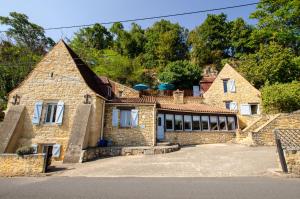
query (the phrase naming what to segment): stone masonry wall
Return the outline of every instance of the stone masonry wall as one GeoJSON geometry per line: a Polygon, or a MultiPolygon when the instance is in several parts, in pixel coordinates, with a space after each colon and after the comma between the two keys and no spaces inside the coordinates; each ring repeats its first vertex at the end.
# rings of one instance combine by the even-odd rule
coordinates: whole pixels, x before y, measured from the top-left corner
{"type": "MultiPolygon", "coordinates": [[[[70,131],[77,105],[83,103],[84,99],[84,95],[89,94],[91,97],[92,109],[90,133],[91,137],[89,141],[89,146],[95,146],[100,135],[101,123],[100,114],[102,107],[103,99],[96,96],[96,94],[88,87],[64,45],[63,42],[59,42],[42,60],[22,83],[22,84],[9,94],[9,102],[11,102],[13,96],[18,95],[20,96],[20,105],[25,105],[25,115],[23,131],[15,150],[19,147],[35,143],[42,144],[55,144],[53,143],[61,144],[61,155],[59,159],[63,159],[65,149],[68,143],[70,131]],[[55,124],[50,125],[45,123],[46,105],[51,102],[57,102],[61,99],[64,103],[64,111],[63,124],[59,126],[55,124]],[[33,125],[31,121],[34,113],[34,106],[36,101],[43,101],[43,107],[40,125],[33,125]]],[[[8,109],[10,108],[11,104],[8,104],[8,109]]]]}
{"type": "MultiPolygon", "coordinates": [[[[225,101],[230,101],[237,102],[239,110],[241,104],[253,103],[257,103],[261,104],[260,92],[254,87],[243,77],[229,65],[226,64],[216,78],[211,86],[208,91],[204,93],[204,100],[206,104],[222,108],[225,108],[225,101]],[[223,79],[227,78],[234,79],[235,81],[236,89],[235,93],[228,92],[224,94],[223,83],[223,79]]],[[[257,116],[244,116],[240,115],[238,110],[238,116],[241,124],[240,127],[247,125],[256,119],[257,119],[257,116]]],[[[260,113],[262,110],[262,106],[259,105],[260,113]]]]}
{"type": "Polygon", "coordinates": [[[289,151],[285,152],[285,157],[288,168],[288,172],[293,173],[300,176],[300,151],[289,151]]]}
{"type": "MultiPolygon", "coordinates": [[[[156,133],[155,120],[156,114],[154,105],[146,105],[136,104],[128,105],[106,104],[105,114],[104,131],[104,140],[111,140],[114,146],[155,146],[156,133]],[[112,127],[112,112],[113,108],[117,108],[123,106],[129,107],[127,106],[133,107],[138,110],[138,127],[134,128],[128,128],[112,127]]],[[[120,113],[119,115],[119,124],[120,122],[120,113]]]]}
{"type": "Polygon", "coordinates": [[[35,176],[40,175],[43,171],[44,173],[45,161],[45,157],[43,154],[27,155],[26,155],[22,157],[15,154],[1,154],[0,157],[0,176],[10,177],[13,176],[35,176]]]}
{"type": "Polygon", "coordinates": [[[275,128],[290,129],[299,129],[300,127],[300,113],[299,111],[294,113],[288,114],[282,114],[267,125],[258,131],[256,132],[252,132],[252,138],[255,144],[260,145],[266,145],[271,146],[275,145],[275,139],[273,131],[275,128]]]}
{"type": "Polygon", "coordinates": [[[114,81],[110,80],[108,81],[110,81],[112,85],[113,91],[115,93],[116,97],[120,97],[119,95],[119,92],[122,91],[122,95],[121,97],[128,98],[135,98],[139,97],[139,92],[135,90],[132,88],[126,86],[114,81]]]}
{"type": "Polygon", "coordinates": [[[187,145],[204,144],[225,143],[231,141],[235,138],[235,132],[223,132],[219,131],[213,132],[208,132],[194,131],[184,132],[168,131],[166,132],[165,133],[165,140],[169,142],[174,144],[187,145]]]}

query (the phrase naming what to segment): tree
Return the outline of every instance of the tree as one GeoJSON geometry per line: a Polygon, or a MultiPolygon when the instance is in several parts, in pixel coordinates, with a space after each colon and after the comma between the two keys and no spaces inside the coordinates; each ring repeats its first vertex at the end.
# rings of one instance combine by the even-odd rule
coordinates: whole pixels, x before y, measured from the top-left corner
{"type": "Polygon", "coordinates": [[[258,47],[260,43],[267,44],[271,42],[276,42],[285,47],[293,49],[298,57],[300,52],[300,16],[300,0],[261,0],[258,5],[256,11],[251,14],[249,18],[258,19],[257,30],[253,31],[252,40],[252,45],[258,47]]]}
{"type": "Polygon", "coordinates": [[[165,20],[161,20],[161,21],[154,23],[154,25],[147,29],[145,33],[146,39],[144,59],[145,61],[145,66],[148,68],[152,68],[160,66],[161,67],[165,66],[167,63],[178,60],[183,60],[187,58],[188,52],[188,47],[186,43],[188,32],[188,30],[180,26],[178,23],[174,24],[169,21],[165,20]]]}
{"type": "Polygon", "coordinates": [[[0,16],[0,24],[6,25],[10,26],[6,33],[8,37],[12,38],[19,46],[25,47],[31,50],[31,51],[40,55],[44,54],[48,49],[54,45],[54,41],[50,38],[45,36],[45,32],[43,28],[40,26],[36,24],[29,22],[28,17],[24,14],[19,13],[15,12],[11,12],[8,17],[6,17],[0,16]]]}
{"type": "Polygon", "coordinates": [[[299,56],[297,59],[291,48],[285,48],[278,44],[271,41],[270,45],[261,45],[258,52],[241,57],[241,64],[239,67],[240,72],[244,74],[249,81],[255,85],[255,87],[259,88],[266,84],[285,83],[290,82],[294,80],[299,80],[300,76],[300,71],[299,56]]]}
{"type": "Polygon", "coordinates": [[[264,111],[267,113],[291,112],[292,112],[300,109],[300,82],[298,81],[294,81],[296,82],[282,84],[266,85],[262,90],[262,95],[264,111]]]}
{"type": "Polygon", "coordinates": [[[199,81],[201,78],[202,70],[197,66],[196,66],[185,60],[183,61],[179,60],[181,61],[170,62],[163,70],[159,75],[159,80],[162,82],[170,83],[174,84],[178,88],[182,89],[186,88],[190,88],[195,84],[199,85],[199,81]]]}
{"type": "Polygon", "coordinates": [[[226,15],[222,13],[218,15],[211,14],[207,15],[206,20],[199,26],[190,32],[188,39],[188,41],[191,46],[191,61],[198,66],[202,66],[208,64],[212,64],[217,65],[220,69],[220,63],[222,59],[228,57],[230,53],[229,48],[229,36],[230,30],[226,15]]]}
{"type": "Polygon", "coordinates": [[[97,23],[91,27],[83,28],[78,31],[73,39],[71,43],[71,45],[75,47],[90,48],[94,48],[99,50],[106,49],[112,46],[112,42],[113,38],[111,34],[105,27],[100,24],[97,23]]]}

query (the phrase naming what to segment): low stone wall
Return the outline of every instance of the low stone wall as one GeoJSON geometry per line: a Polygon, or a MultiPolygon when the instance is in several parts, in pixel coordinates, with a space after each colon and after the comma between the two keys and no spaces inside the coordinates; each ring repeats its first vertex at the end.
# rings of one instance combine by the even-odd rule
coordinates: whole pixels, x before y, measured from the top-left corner
{"type": "Polygon", "coordinates": [[[15,154],[0,154],[0,176],[8,177],[17,176],[35,176],[39,175],[45,171],[45,155],[43,154],[35,154],[31,155],[19,156],[15,154]]]}
{"type": "Polygon", "coordinates": [[[223,131],[209,132],[194,131],[184,132],[179,132],[173,131],[171,132],[165,132],[165,140],[171,143],[183,145],[205,144],[224,143],[231,141],[235,138],[236,134],[235,132],[221,132],[223,131]]]}
{"type": "Polygon", "coordinates": [[[285,157],[288,168],[288,172],[293,173],[297,175],[300,175],[300,151],[296,152],[297,151],[288,151],[286,152],[285,153],[285,157]]]}
{"type": "Polygon", "coordinates": [[[300,112],[298,111],[293,113],[287,114],[281,114],[269,123],[257,131],[253,132],[252,133],[252,138],[256,146],[257,145],[262,145],[271,146],[275,145],[275,137],[273,131],[275,128],[286,129],[293,129],[300,128],[300,112]]]}
{"type": "Polygon", "coordinates": [[[117,156],[138,155],[148,155],[161,154],[173,152],[179,150],[179,146],[177,145],[173,145],[171,146],[157,146],[151,147],[147,146],[133,147],[102,147],[90,148],[82,151],[81,159],[80,162],[85,162],[90,161],[96,159],[100,157],[110,157],[117,156]]]}

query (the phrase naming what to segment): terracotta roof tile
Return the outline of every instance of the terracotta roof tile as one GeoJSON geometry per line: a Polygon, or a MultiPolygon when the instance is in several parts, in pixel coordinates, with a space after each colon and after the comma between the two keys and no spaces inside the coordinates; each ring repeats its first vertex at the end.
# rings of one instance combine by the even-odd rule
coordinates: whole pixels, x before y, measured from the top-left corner
{"type": "Polygon", "coordinates": [[[110,101],[109,103],[137,103],[152,104],[156,104],[156,100],[155,97],[151,96],[142,96],[144,97],[136,98],[117,98],[110,101]]]}
{"type": "Polygon", "coordinates": [[[237,114],[233,111],[231,111],[227,109],[225,109],[214,107],[204,104],[158,104],[158,109],[173,111],[186,112],[190,112],[207,113],[211,113],[228,114],[237,114]]]}
{"type": "Polygon", "coordinates": [[[201,91],[205,93],[210,87],[216,78],[215,76],[205,76],[205,78],[204,76],[200,82],[201,91]]]}

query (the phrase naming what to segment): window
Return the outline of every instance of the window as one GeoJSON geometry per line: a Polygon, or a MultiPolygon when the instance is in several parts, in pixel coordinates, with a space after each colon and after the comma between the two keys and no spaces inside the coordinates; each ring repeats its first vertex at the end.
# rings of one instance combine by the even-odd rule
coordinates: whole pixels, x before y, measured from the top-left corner
{"type": "Polygon", "coordinates": [[[219,118],[219,122],[220,130],[227,130],[226,123],[226,117],[224,116],[220,116],[219,118]]]}
{"type": "Polygon", "coordinates": [[[120,110],[120,126],[123,127],[131,127],[131,110],[120,110]]]}
{"type": "Polygon", "coordinates": [[[217,116],[210,116],[210,129],[213,130],[218,130],[218,125],[217,116]]]}
{"type": "Polygon", "coordinates": [[[201,126],[202,130],[209,130],[209,117],[207,116],[201,116],[201,126]]]}
{"type": "Polygon", "coordinates": [[[107,92],[108,97],[111,97],[111,93],[112,91],[111,87],[107,86],[107,90],[108,94],[107,92]]]}
{"type": "Polygon", "coordinates": [[[233,117],[229,117],[227,118],[228,122],[228,126],[227,124],[228,128],[228,130],[235,130],[236,129],[235,124],[235,118],[233,117]]]}
{"type": "Polygon", "coordinates": [[[258,104],[252,104],[250,105],[251,111],[251,115],[254,115],[258,114],[258,104]]]}
{"type": "Polygon", "coordinates": [[[181,115],[175,115],[175,130],[183,130],[183,116],[181,115]]]}
{"type": "Polygon", "coordinates": [[[225,101],[225,108],[229,110],[230,110],[230,107],[231,101],[225,101]]]}
{"type": "Polygon", "coordinates": [[[158,117],[158,126],[162,126],[162,118],[160,117],[158,117]]]}
{"type": "Polygon", "coordinates": [[[118,93],[119,97],[123,97],[123,91],[118,91],[118,93]]]}
{"type": "Polygon", "coordinates": [[[223,80],[223,85],[224,93],[227,93],[228,89],[227,87],[228,83],[228,80],[223,80]]]}
{"type": "Polygon", "coordinates": [[[190,115],[184,115],[184,129],[187,130],[192,130],[192,116],[190,115]]]}
{"type": "Polygon", "coordinates": [[[192,126],[193,130],[200,130],[200,116],[193,116],[192,121],[192,126]]]}
{"type": "Polygon", "coordinates": [[[51,103],[47,104],[47,109],[45,119],[45,123],[52,124],[56,122],[56,115],[57,107],[57,103],[51,103]]]}
{"type": "Polygon", "coordinates": [[[166,114],[166,122],[165,120],[166,124],[166,130],[170,130],[168,131],[173,130],[174,130],[174,116],[170,114],[166,114]]]}

